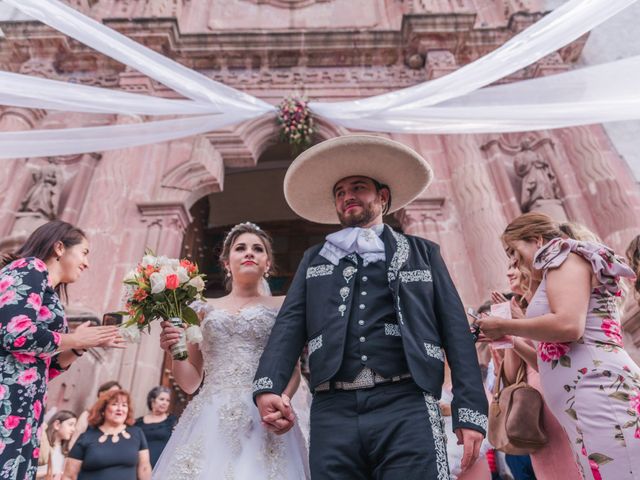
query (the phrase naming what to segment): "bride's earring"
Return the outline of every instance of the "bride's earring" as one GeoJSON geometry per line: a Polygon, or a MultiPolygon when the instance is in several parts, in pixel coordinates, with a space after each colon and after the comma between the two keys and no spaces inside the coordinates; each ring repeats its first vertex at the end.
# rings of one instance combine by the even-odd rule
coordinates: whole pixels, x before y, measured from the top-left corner
{"type": "Polygon", "coordinates": [[[265,272],[264,274],[264,278],[266,279],[269,278],[270,275],[269,272],[265,272]]]}
{"type": "Polygon", "coordinates": [[[226,272],[226,277],[229,278],[231,277],[231,273],[228,269],[226,272]]]}

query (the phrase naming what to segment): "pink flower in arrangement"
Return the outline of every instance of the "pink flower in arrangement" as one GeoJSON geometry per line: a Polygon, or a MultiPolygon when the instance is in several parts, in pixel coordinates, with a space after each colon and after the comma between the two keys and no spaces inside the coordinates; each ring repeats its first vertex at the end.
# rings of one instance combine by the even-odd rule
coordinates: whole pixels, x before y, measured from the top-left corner
{"type": "Polygon", "coordinates": [[[24,332],[22,331],[28,330],[31,332],[35,332],[36,328],[29,317],[25,315],[17,315],[11,319],[7,326],[7,331],[10,333],[24,332]]]}
{"type": "Polygon", "coordinates": [[[31,440],[32,428],[31,424],[27,423],[25,426],[25,428],[22,440],[22,444],[24,445],[28,443],[31,440]]]}
{"type": "Polygon", "coordinates": [[[38,311],[37,320],[41,321],[45,321],[51,319],[53,316],[52,312],[47,308],[47,307],[43,306],[38,309],[38,311]]]}
{"type": "Polygon", "coordinates": [[[0,307],[4,306],[15,299],[16,294],[13,290],[9,290],[0,295],[0,307]]]}
{"type": "Polygon", "coordinates": [[[602,321],[601,328],[605,335],[613,340],[618,344],[622,344],[622,338],[620,326],[617,322],[610,318],[606,318],[602,321]]]}
{"type": "Polygon", "coordinates": [[[550,362],[556,360],[558,360],[569,352],[570,348],[567,344],[561,343],[554,343],[540,342],[538,346],[538,350],[541,358],[544,362],[550,362]]]}
{"type": "Polygon", "coordinates": [[[33,262],[34,267],[37,271],[42,272],[43,272],[47,270],[47,267],[45,263],[41,260],[37,258],[35,258],[33,262]]]}
{"type": "Polygon", "coordinates": [[[167,274],[165,281],[165,285],[166,289],[170,290],[174,290],[178,288],[179,286],[179,279],[177,274],[169,274],[168,276],[167,274]]]}
{"type": "Polygon", "coordinates": [[[10,264],[8,268],[11,270],[13,270],[24,267],[27,265],[27,261],[23,258],[14,261],[10,264]]]}
{"type": "Polygon", "coordinates": [[[630,408],[633,410],[640,416],[640,390],[636,389],[635,389],[633,393],[629,395],[629,400],[630,408]]]}
{"type": "Polygon", "coordinates": [[[35,293],[31,293],[28,297],[27,302],[28,305],[35,310],[39,310],[42,305],[42,299],[39,295],[35,293]]]}
{"type": "Polygon", "coordinates": [[[39,419],[42,412],[42,404],[40,400],[36,400],[33,405],[34,414],[36,419],[39,419]]]}
{"type": "Polygon", "coordinates": [[[21,385],[25,386],[31,384],[36,381],[37,377],[38,377],[37,372],[35,366],[20,373],[16,381],[21,385]]]}
{"type": "Polygon", "coordinates": [[[26,341],[26,337],[23,336],[17,337],[14,342],[14,347],[19,348],[23,347],[25,345],[26,341]]]}
{"type": "Polygon", "coordinates": [[[16,352],[12,352],[13,357],[19,362],[25,364],[35,363],[36,359],[34,355],[30,354],[20,353],[16,352]]]}
{"type": "Polygon", "coordinates": [[[2,293],[6,291],[10,286],[14,284],[14,280],[13,277],[9,276],[3,276],[0,280],[0,293],[2,293]]]}
{"type": "Polygon", "coordinates": [[[10,415],[5,418],[3,425],[8,430],[12,430],[16,428],[20,423],[22,417],[17,416],[13,415],[10,415]]]}

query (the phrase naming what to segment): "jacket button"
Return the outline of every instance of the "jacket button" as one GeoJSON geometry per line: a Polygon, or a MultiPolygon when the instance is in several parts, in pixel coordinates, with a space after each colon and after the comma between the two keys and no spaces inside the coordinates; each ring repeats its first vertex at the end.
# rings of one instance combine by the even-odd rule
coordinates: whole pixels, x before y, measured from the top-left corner
{"type": "Polygon", "coordinates": [[[361,292],[361,294],[362,296],[366,296],[368,294],[366,293],[368,292],[365,291],[361,292]]]}
{"type": "Polygon", "coordinates": [[[363,320],[359,320],[358,323],[361,327],[362,326],[365,324],[365,321],[363,320]]]}
{"type": "Polygon", "coordinates": [[[361,336],[359,339],[360,342],[363,343],[367,340],[366,339],[364,336],[361,336]]]}
{"type": "Polygon", "coordinates": [[[362,311],[363,310],[365,309],[365,305],[364,304],[360,304],[359,307],[362,311]]]}
{"type": "Polygon", "coordinates": [[[368,281],[368,277],[367,276],[363,276],[362,279],[363,282],[367,282],[368,281]]]}
{"type": "Polygon", "coordinates": [[[368,358],[366,355],[362,355],[361,357],[361,361],[364,362],[365,362],[369,359],[368,358]]]}

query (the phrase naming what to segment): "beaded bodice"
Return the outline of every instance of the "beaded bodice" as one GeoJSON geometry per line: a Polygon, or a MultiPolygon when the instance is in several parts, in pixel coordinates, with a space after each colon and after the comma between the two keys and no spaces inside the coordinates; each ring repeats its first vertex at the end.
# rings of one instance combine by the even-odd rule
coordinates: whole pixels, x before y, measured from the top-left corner
{"type": "Polygon", "coordinates": [[[251,391],[253,378],[261,355],[267,342],[277,314],[277,310],[261,305],[257,305],[244,308],[236,313],[229,312],[223,309],[217,309],[209,305],[203,305],[204,318],[201,324],[203,340],[200,346],[203,356],[205,375],[204,387],[212,387],[217,390],[229,388],[246,390],[251,391]]]}

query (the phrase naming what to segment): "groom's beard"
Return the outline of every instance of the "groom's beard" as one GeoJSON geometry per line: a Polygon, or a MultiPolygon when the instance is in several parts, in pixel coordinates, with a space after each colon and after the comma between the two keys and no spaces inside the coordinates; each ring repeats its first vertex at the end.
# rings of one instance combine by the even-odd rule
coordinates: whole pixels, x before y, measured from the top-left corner
{"type": "Polygon", "coordinates": [[[370,203],[365,205],[361,205],[362,211],[357,214],[347,213],[349,214],[342,213],[338,213],[338,216],[341,226],[345,228],[350,227],[361,227],[369,224],[377,217],[379,213],[377,210],[375,203],[370,203]]]}

